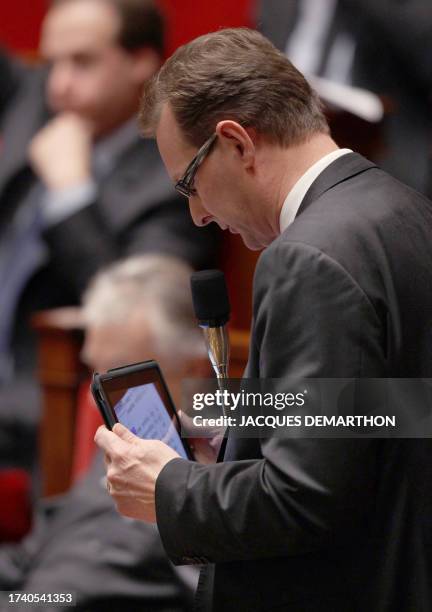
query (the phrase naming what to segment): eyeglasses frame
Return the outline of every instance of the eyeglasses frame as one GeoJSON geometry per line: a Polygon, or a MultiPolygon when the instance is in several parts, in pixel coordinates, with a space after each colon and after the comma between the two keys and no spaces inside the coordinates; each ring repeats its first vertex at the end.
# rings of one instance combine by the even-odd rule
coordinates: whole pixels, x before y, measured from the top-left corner
{"type": "Polygon", "coordinates": [[[188,166],[183,176],[179,179],[175,185],[175,188],[179,193],[187,198],[197,194],[196,190],[194,187],[194,180],[197,172],[202,163],[209,153],[217,137],[217,133],[213,133],[200,148],[197,153],[188,166]]]}

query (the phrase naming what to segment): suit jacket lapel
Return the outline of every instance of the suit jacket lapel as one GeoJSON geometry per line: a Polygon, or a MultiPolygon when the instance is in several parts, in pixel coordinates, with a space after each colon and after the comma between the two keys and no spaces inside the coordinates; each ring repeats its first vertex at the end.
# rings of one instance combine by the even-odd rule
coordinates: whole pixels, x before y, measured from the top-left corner
{"type": "Polygon", "coordinates": [[[360,155],[356,153],[350,153],[340,157],[328,166],[317,178],[313,183],[307,192],[299,208],[297,215],[299,215],[306,210],[311,203],[317,199],[324,193],[338,184],[372,168],[376,168],[376,165],[360,155]]]}
{"type": "Polygon", "coordinates": [[[107,180],[102,183],[99,203],[108,222],[112,227],[126,227],[139,211],[143,212],[154,207],[156,202],[161,202],[175,196],[175,192],[169,181],[165,170],[161,163],[156,143],[152,140],[142,139],[137,130],[137,139],[121,157],[116,164],[107,180]],[[145,176],[149,177],[147,181],[142,180],[145,176]],[[118,206],[119,201],[123,204],[118,206]]]}

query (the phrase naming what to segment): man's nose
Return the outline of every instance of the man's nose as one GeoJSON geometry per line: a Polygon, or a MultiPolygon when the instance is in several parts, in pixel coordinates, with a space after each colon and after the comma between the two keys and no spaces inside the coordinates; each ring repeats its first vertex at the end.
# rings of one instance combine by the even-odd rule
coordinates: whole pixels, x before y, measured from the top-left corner
{"type": "Polygon", "coordinates": [[[211,215],[207,211],[202,204],[199,196],[196,195],[189,197],[189,205],[190,211],[193,221],[196,225],[200,227],[204,226],[208,224],[213,220],[211,215]]]}
{"type": "Polygon", "coordinates": [[[60,64],[53,66],[48,78],[48,87],[50,98],[57,104],[62,104],[66,99],[71,88],[72,80],[72,76],[71,69],[65,65],[60,64]]]}

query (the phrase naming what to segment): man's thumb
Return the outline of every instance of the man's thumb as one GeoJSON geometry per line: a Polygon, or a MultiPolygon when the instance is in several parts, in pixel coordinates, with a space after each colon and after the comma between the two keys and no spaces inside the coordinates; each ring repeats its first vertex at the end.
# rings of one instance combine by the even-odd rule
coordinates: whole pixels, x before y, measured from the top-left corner
{"type": "Polygon", "coordinates": [[[113,428],[112,431],[119,437],[126,442],[131,443],[135,441],[137,437],[128,429],[123,425],[120,423],[116,423],[113,428]]]}

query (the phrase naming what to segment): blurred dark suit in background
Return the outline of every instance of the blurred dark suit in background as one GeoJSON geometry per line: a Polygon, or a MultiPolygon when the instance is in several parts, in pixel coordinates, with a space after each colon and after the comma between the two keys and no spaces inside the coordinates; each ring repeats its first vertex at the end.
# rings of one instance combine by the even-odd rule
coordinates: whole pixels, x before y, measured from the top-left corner
{"type": "MultiPolygon", "coordinates": [[[[432,36],[432,3],[427,0],[324,0],[261,0],[257,27],[281,50],[288,51],[297,27],[306,16],[305,7],[311,7],[308,19],[318,18],[323,30],[317,34],[312,25],[303,30],[302,43],[306,49],[306,54],[310,54],[310,45],[317,45],[312,52],[318,55],[313,73],[334,80],[342,80],[355,86],[362,87],[389,99],[390,111],[385,124],[385,148],[379,158],[373,160],[397,178],[427,195],[432,196],[432,169],[431,158],[432,136],[432,36]]],[[[307,72],[300,64],[299,69],[307,72]]]]}
{"type": "Polygon", "coordinates": [[[4,49],[0,48],[0,80],[1,84],[0,95],[0,135],[1,133],[1,126],[4,114],[6,113],[12,102],[15,94],[17,92],[24,70],[23,66],[16,60],[4,49]]]}
{"type": "MultiPolygon", "coordinates": [[[[75,593],[78,610],[96,612],[136,611],[157,612],[185,612],[191,608],[198,575],[195,568],[175,568],[168,560],[161,543],[157,527],[121,517],[107,491],[103,455],[98,451],[90,467],[67,493],[42,500],[37,504],[31,532],[20,543],[0,546],[0,590],[24,590],[28,592],[75,593]]],[[[86,335],[82,356],[91,368],[100,371],[151,358],[157,359],[160,363],[175,401],[179,402],[180,380],[198,364],[205,354],[205,347],[193,314],[189,285],[191,268],[176,258],[158,255],[134,256],[99,273],[85,296],[83,313],[86,335]]],[[[76,451],[83,438],[93,438],[95,428],[103,421],[87,392],[77,411],[87,411],[86,424],[76,431],[76,451]]],[[[7,612],[11,608],[0,596],[0,612],[7,612]]],[[[37,609],[60,610],[64,607],[47,605],[37,609]]]]}
{"type": "Polygon", "coordinates": [[[3,445],[2,462],[31,463],[33,445],[28,438],[39,418],[37,391],[30,388],[35,366],[34,336],[29,324],[32,313],[38,310],[79,303],[81,292],[95,272],[114,260],[136,253],[153,252],[170,254],[181,258],[197,268],[211,266],[216,254],[218,241],[215,226],[199,230],[194,225],[185,206],[171,185],[154,142],[141,137],[137,123],[137,111],[142,85],[157,69],[162,61],[164,23],[152,1],[124,0],[120,3],[65,0],[53,3],[43,23],[41,38],[41,52],[48,64],[39,68],[23,68],[5,55],[4,66],[9,92],[1,126],[0,173],[0,370],[0,416],[3,445]]]}
{"type": "Polygon", "coordinates": [[[214,228],[199,233],[169,182],[154,143],[140,137],[136,117],[142,84],[160,67],[163,50],[163,20],[153,2],[129,0],[95,3],[84,0],[76,2],[56,1],[46,15],[41,32],[41,51],[49,68],[30,72],[15,95],[3,123],[2,132],[3,145],[0,160],[0,279],[3,289],[0,305],[0,382],[35,367],[28,319],[35,310],[79,302],[81,292],[96,271],[113,260],[138,252],[165,252],[182,258],[197,268],[211,264],[216,251],[214,228]]]}
{"type": "MultiPolygon", "coordinates": [[[[156,527],[136,521],[130,521],[119,516],[107,492],[103,477],[104,471],[103,456],[99,454],[86,478],[77,484],[70,493],[39,504],[35,522],[31,534],[25,538],[22,544],[0,546],[0,590],[25,590],[29,592],[61,593],[74,592],[77,599],[75,610],[98,612],[118,611],[181,612],[189,609],[188,602],[192,597],[194,585],[194,574],[178,572],[167,560],[156,527]]],[[[55,610],[69,609],[59,605],[45,605],[37,609],[55,610]]],[[[0,612],[10,611],[10,605],[0,598],[0,612]]],[[[15,609],[21,609],[18,604],[15,609]]]]}

